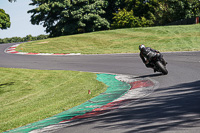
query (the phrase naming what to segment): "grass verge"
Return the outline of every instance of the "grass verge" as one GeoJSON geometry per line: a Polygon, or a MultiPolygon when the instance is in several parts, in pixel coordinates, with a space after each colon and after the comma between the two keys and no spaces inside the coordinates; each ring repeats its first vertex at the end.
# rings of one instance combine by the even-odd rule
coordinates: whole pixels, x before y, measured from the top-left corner
{"type": "Polygon", "coordinates": [[[78,105],[98,95],[106,90],[106,85],[96,80],[96,74],[84,72],[52,70],[51,71],[45,70],[30,70],[24,69],[4,68],[0,68],[1,73],[0,74],[0,132],[1,132],[18,127],[49,117],[64,111],[68,109],[78,105]],[[91,90],[92,94],[88,94],[89,89],[91,90]]]}
{"type": "Polygon", "coordinates": [[[106,31],[95,32],[68,36],[65,36],[37,41],[25,43],[20,45],[16,50],[18,51],[38,53],[70,53],[93,54],[101,54],[124,53],[135,53],[139,52],[138,47],[139,44],[145,44],[162,52],[173,51],[193,51],[200,50],[200,24],[196,24],[194,25],[168,26],[157,27],[137,28],[122,29],[106,31]]]}

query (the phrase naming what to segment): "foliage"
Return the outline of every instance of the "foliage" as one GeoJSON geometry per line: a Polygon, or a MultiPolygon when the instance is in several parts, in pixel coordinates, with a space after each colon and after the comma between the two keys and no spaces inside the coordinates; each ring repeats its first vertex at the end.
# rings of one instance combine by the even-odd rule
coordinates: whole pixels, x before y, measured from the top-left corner
{"type": "MultiPolygon", "coordinates": [[[[10,16],[8,14],[7,15],[3,9],[0,9],[0,29],[5,29],[10,28],[11,23],[10,20],[10,16]]],[[[15,3],[16,0],[8,0],[9,2],[13,2],[14,1],[15,3]]]]}
{"type": "Polygon", "coordinates": [[[10,22],[10,18],[8,14],[7,15],[3,9],[0,9],[0,29],[6,29],[10,27],[11,23],[10,22]]]}
{"type": "Polygon", "coordinates": [[[152,26],[150,25],[154,22],[148,20],[144,17],[138,18],[140,17],[135,17],[134,14],[133,10],[129,11],[125,10],[127,9],[121,9],[123,10],[119,10],[118,13],[114,13],[113,21],[114,19],[114,21],[112,25],[111,24],[112,28],[124,28],[139,27],[145,27],[152,26]]]}
{"type": "Polygon", "coordinates": [[[88,32],[102,30],[109,29],[109,23],[106,19],[101,16],[106,13],[103,9],[105,7],[106,3],[102,0],[66,0],[62,1],[58,0],[32,0],[32,3],[29,5],[35,5],[38,7],[36,8],[28,11],[28,13],[32,13],[31,20],[32,24],[42,24],[45,28],[46,26],[46,32],[51,34],[49,35],[52,36],[57,36],[70,34],[74,34],[82,32],[88,32]]]}
{"type": "Polygon", "coordinates": [[[197,17],[195,16],[200,16],[200,1],[198,0],[191,0],[190,3],[191,1],[191,6],[192,12],[190,12],[194,15],[193,16],[197,17]]]}
{"type": "Polygon", "coordinates": [[[12,3],[12,2],[16,2],[16,0],[7,0],[12,3]]]}
{"type": "Polygon", "coordinates": [[[200,2],[197,0],[181,0],[183,1],[175,0],[168,0],[166,1],[160,1],[159,4],[158,8],[157,8],[155,13],[156,21],[156,25],[164,25],[181,19],[185,19],[198,16],[199,14],[200,16],[200,2]]]}
{"type": "Polygon", "coordinates": [[[120,10],[116,13],[114,13],[114,17],[113,18],[114,21],[112,25],[113,27],[111,28],[124,28],[128,26],[126,26],[123,24],[121,23],[126,23],[129,25],[128,27],[142,27],[146,27],[154,25],[155,19],[156,19],[154,15],[155,12],[158,5],[158,1],[156,0],[140,1],[142,0],[125,0],[125,5],[123,10],[120,10]],[[125,14],[129,13],[127,14],[129,15],[125,15],[125,14]],[[125,16],[123,16],[124,13],[125,16]]]}
{"type": "Polygon", "coordinates": [[[113,18],[114,17],[114,13],[115,13],[119,12],[117,11],[124,8],[125,7],[124,3],[125,4],[124,0],[105,0],[106,5],[105,9],[104,9],[106,13],[103,15],[105,19],[106,18],[109,22],[110,23],[114,22],[113,21],[112,17],[113,18]]]}
{"type": "Polygon", "coordinates": [[[150,13],[151,14],[154,14],[156,9],[158,6],[158,0],[125,0],[125,4],[126,3],[125,7],[128,11],[133,10],[134,14],[134,16],[140,17],[144,17],[148,19],[152,18],[151,17],[150,13]]]}
{"type": "Polygon", "coordinates": [[[143,27],[157,25],[164,25],[171,22],[182,19],[189,18],[200,15],[200,2],[197,0],[181,0],[183,1],[175,0],[95,0],[62,0],[64,1],[56,0],[32,0],[31,5],[38,6],[34,9],[27,12],[32,13],[31,20],[32,24],[41,24],[46,28],[46,32],[51,34],[49,36],[58,36],[72,34],[102,30],[110,29],[110,25],[112,25],[112,28],[135,27],[141,26],[143,27]],[[126,16],[122,16],[123,13],[126,16]]]}
{"type": "MultiPolygon", "coordinates": [[[[110,29],[110,25],[112,25],[112,28],[143,27],[159,25],[165,25],[172,22],[179,20],[199,16],[200,14],[200,1],[198,0],[142,0],[62,0],[31,0],[33,1],[29,4],[36,7],[35,8],[27,12],[32,14],[31,19],[31,23],[35,25],[42,25],[46,28],[46,32],[50,34],[50,37],[57,36],[89,32],[110,29]]],[[[8,0],[12,2],[17,0],[8,0]]]]}
{"type": "MultiPolygon", "coordinates": [[[[113,23],[114,27],[112,28],[124,28],[128,26],[121,24],[121,26],[116,26],[116,24],[125,23],[124,17],[125,19],[126,17],[126,23],[130,23],[131,22],[133,18],[137,18],[139,17],[141,19],[137,19],[137,23],[143,23],[142,19],[143,20],[147,23],[139,26],[143,26],[160,25],[165,25],[172,22],[182,19],[185,19],[195,17],[200,15],[200,2],[197,0],[181,0],[183,1],[175,0],[129,0],[125,0],[125,7],[124,5],[125,10],[120,10],[119,12],[115,13],[113,18],[114,22],[113,23]],[[121,16],[121,18],[119,18],[121,14],[123,14],[126,9],[127,12],[131,12],[132,16],[121,16]]],[[[129,24],[129,27],[138,27],[138,25],[134,25],[130,26],[129,24]]]]}
{"type": "Polygon", "coordinates": [[[32,41],[46,39],[48,38],[48,35],[39,35],[35,37],[34,37],[31,35],[27,35],[27,36],[22,38],[20,37],[5,38],[3,39],[0,38],[0,44],[6,43],[10,43],[23,42],[32,41]]]}
{"type": "Polygon", "coordinates": [[[136,0],[125,0],[125,5],[123,9],[124,10],[119,10],[115,13],[113,13],[114,17],[113,18],[114,22],[113,20],[112,28],[118,28],[143,27],[151,26],[153,25],[155,20],[155,16],[153,14],[155,13],[155,9],[157,6],[157,0],[150,0],[146,1],[136,0]]]}

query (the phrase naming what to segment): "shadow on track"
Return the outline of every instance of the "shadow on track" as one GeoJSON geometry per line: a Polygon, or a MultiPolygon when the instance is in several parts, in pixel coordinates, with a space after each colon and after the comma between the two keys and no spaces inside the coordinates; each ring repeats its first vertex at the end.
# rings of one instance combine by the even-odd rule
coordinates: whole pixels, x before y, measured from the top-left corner
{"type": "Polygon", "coordinates": [[[97,130],[102,129],[108,132],[112,132],[135,133],[140,133],[153,132],[153,133],[165,131],[169,131],[184,129],[185,132],[191,128],[200,127],[200,108],[199,104],[200,98],[200,80],[188,83],[179,84],[175,86],[172,86],[168,88],[160,88],[155,91],[155,93],[145,98],[135,101],[129,105],[123,108],[118,109],[102,115],[91,118],[85,119],[80,119],[67,126],[67,123],[65,128],[69,128],[71,127],[87,125],[98,122],[99,124],[92,128],[97,130]]]}

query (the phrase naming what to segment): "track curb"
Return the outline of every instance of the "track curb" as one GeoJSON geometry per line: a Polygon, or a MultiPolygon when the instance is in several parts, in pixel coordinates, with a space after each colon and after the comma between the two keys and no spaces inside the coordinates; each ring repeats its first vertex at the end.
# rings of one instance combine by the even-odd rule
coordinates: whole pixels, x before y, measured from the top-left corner
{"type": "Polygon", "coordinates": [[[16,51],[16,47],[20,45],[21,44],[16,44],[12,46],[11,46],[6,49],[5,50],[4,52],[6,53],[13,54],[28,55],[44,55],[49,56],[47,55],[60,56],[64,56],[77,55],[81,55],[81,53],[65,53],[67,54],[63,53],[32,53],[24,52],[16,51]]]}

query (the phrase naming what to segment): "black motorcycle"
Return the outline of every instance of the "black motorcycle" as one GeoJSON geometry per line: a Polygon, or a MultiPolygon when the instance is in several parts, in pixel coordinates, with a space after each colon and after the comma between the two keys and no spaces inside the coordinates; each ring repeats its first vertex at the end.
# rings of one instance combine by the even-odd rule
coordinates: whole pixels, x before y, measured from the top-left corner
{"type": "Polygon", "coordinates": [[[163,56],[159,53],[154,53],[154,55],[151,60],[150,63],[153,67],[153,69],[157,71],[157,72],[161,72],[162,74],[167,75],[168,74],[168,70],[166,68],[167,63],[163,58],[163,56]]]}

